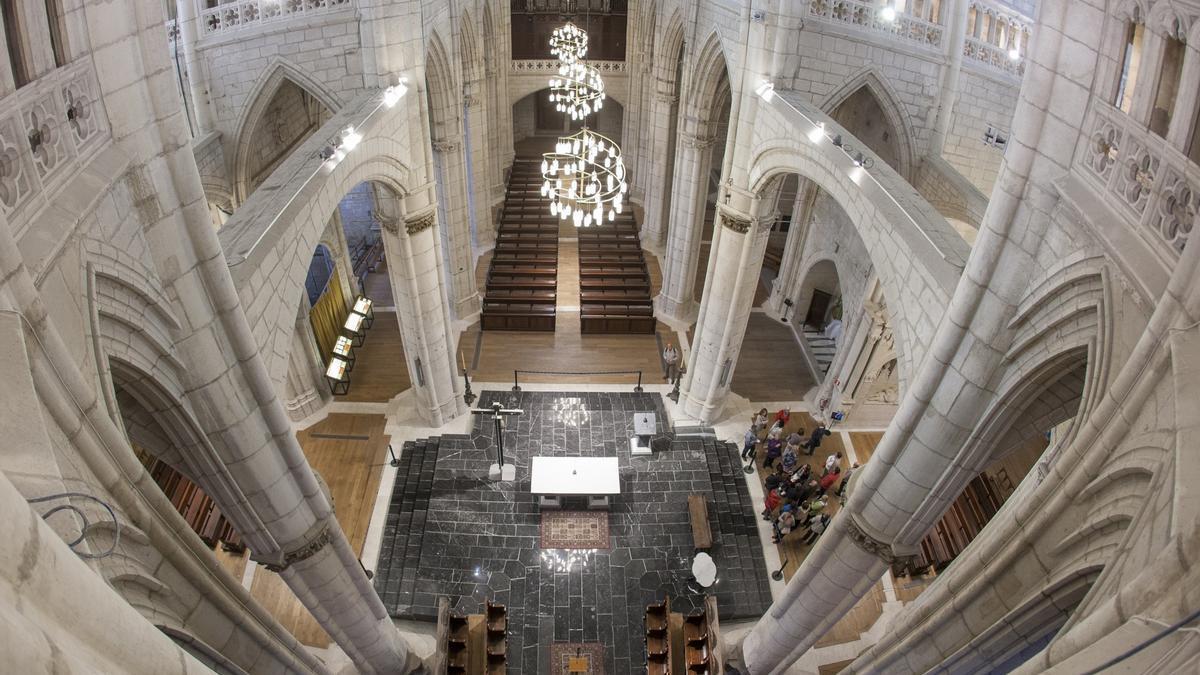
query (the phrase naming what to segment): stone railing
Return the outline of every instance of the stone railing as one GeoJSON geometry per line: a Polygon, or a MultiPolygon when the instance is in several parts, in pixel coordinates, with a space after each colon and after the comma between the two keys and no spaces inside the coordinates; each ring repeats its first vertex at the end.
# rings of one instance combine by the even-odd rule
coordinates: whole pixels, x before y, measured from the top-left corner
{"type": "Polygon", "coordinates": [[[840,25],[851,26],[877,33],[888,35],[929,47],[939,47],[942,43],[944,31],[942,26],[905,13],[897,13],[893,21],[886,21],[881,16],[882,6],[875,2],[856,0],[811,0],[809,7],[809,16],[814,19],[840,25]]]}
{"type": "Polygon", "coordinates": [[[348,7],[351,0],[240,0],[201,10],[200,20],[203,36],[227,32],[243,27],[262,24],[298,15],[313,14],[333,9],[348,7]]]}
{"type": "Polygon", "coordinates": [[[1025,69],[1025,60],[1022,56],[1015,59],[1011,58],[1009,51],[991,44],[986,43],[972,37],[967,37],[964,44],[964,57],[983,64],[1019,79],[1023,76],[1025,69]]]}
{"type": "Polygon", "coordinates": [[[1101,101],[1094,100],[1087,124],[1090,133],[1083,142],[1084,146],[1076,155],[1076,163],[1085,177],[1122,216],[1136,224],[1142,237],[1151,241],[1159,254],[1173,266],[1187,242],[1200,209],[1200,169],[1179,150],[1120,111],[1101,101]]]}
{"type": "MultiPolygon", "coordinates": [[[[561,63],[558,59],[524,59],[524,60],[511,60],[511,72],[518,74],[544,74],[549,75],[556,74],[561,63]]],[[[627,61],[610,61],[586,60],[585,64],[595,68],[602,74],[624,74],[628,72],[627,61]]]]}
{"type": "Polygon", "coordinates": [[[0,100],[0,213],[17,219],[34,196],[46,189],[53,190],[63,177],[71,175],[80,158],[88,155],[109,136],[109,126],[90,57],[82,57],[46,75],[0,100]]]}

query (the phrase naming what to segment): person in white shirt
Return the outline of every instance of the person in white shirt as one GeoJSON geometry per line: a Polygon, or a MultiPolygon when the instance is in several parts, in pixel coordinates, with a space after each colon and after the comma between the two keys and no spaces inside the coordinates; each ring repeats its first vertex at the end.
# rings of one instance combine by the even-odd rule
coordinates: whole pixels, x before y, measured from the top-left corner
{"type": "Polygon", "coordinates": [[[679,374],[678,367],[679,353],[673,344],[669,343],[663,352],[662,357],[666,367],[666,375],[665,379],[669,382],[673,382],[679,374]]]}
{"type": "Polygon", "coordinates": [[[836,466],[837,466],[842,457],[840,451],[828,456],[825,462],[823,476],[829,473],[836,466]]]}

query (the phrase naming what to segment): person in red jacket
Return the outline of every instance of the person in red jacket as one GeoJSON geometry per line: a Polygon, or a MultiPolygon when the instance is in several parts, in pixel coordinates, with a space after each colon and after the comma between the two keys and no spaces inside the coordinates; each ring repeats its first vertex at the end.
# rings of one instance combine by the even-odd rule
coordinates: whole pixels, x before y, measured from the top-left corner
{"type": "Polygon", "coordinates": [[[782,501],[782,496],[779,491],[776,489],[768,492],[765,498],[764,503],[765,508],[762,514],[764,520],[771,520],[774,512],[779,506],[782,501]]]}
{"type": "Polygon", "coordinates": [[[821,478],[819,482],[819,486],[822,493],[828,492],[841,477],[841,468],[839,467],[835,466],[833,470],[821,478]]]}

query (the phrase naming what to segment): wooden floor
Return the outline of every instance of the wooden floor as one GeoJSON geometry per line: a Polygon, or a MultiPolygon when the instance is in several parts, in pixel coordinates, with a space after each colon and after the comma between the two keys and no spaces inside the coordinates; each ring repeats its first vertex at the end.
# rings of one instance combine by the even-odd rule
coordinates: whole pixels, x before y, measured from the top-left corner
{"type": "MultiPolygon", "coordinates": [[[[296,434],[313,469],[325,480],[336,507],[336,517],[356,553],[361,554],[387,454],[388,437],[384,432],[386,418],[382,415],[330,414],[324,421],[296,434]]],[[[250,594],[304,645],[321,648],[329,647],[330,639],[278,575],[259,565],[255,571],[250,594]]],[[[221,563],[240,580],[248,555],[236,556],[220,553],[221,563]]]]}
{"type": "Polygon", "coordinates": [[[373,326],[367,331],[364,346],[355,349],[356,362],[350,376],[349,394],[335,397],[337,401],[360,402],[386,402],[411,386],[403,344],[395,311],[376,310],[373,326]]]}
{"type": "Polygon", "coordinates": [[[734,392],[753,401],[799,401],[816,384],[807,365],[790,327],[759,312],[752,312],[750,316],[742,346],[733,375],[731,387],[734,392]]]}
{"type": "Polygon", "coordinates": [[[387,267],[386,261],[381,261],[374,272],[368,274],[364,279],[363,290],[366,297],[370,298],[376,307],[390,307],[394,305],[394,300],[387,267]]]}
{"type": "MultiPolygon", "coordinates": [[[[673,330],[659,322],[656,335],[627,335],[581,334],[579,312],[560,309],[557,314],[555,332],[480,331],[478,322],[465,330],[459,342],[460,358],[470,366],[472,378],[490,382],[511,382],[514,368],[547,371],[591,372],[598,371],[642,371],[645,383],[661,383],[665,382],[661,351],[668,340],[680,344],[673,330]],[[476,345],[481,339],[482,343],[476,358],[476,345]]],[[[636,383],[636,375],[587,376],[589,383],[636,383]]],[[[521,381],[536,382],[552,382],[579,381],[580,377],[558,377],[550,375],[521,375],[521,381]]]]}
{"type": "Polygon", "coordinates": [[[859,463],[865,465],[868,460],[872,457],[875,449],[883,438],[883,432],[849,432],[850,440],[859,463]]]}

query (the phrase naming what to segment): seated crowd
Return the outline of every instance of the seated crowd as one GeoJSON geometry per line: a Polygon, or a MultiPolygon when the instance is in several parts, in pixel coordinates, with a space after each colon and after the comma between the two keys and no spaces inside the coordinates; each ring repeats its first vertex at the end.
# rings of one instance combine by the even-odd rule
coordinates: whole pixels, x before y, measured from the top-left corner
{"type": "Polygon", "coordinates": [[[791,415],[787,408],[782,409],[771,419],[765,407],[753,417],[744,437],[742,457],[754,464],[761,446],[764,451],[761,467],[769,472],[763,482],[765,497],[763,518],[772,522],[775,542],[780,543],[790,534],[798,532],[804,544],[813,544],[827,528],[831,518],[827,508],[832,495],[842,501],[852,472],[859,465],[855,464],[844,473],[840,467],[841,452],[830,453],[821,466],[819,476],[806,461],[801,461],[801,453],[808,457],[814,456],[823,438],[833,433],[820,423],[806,439],[803,427],[784,437],[784,432],[791,415]]]}

